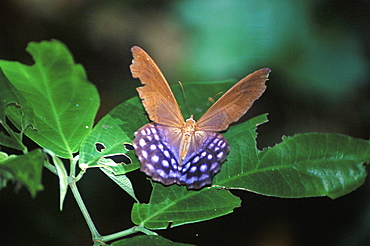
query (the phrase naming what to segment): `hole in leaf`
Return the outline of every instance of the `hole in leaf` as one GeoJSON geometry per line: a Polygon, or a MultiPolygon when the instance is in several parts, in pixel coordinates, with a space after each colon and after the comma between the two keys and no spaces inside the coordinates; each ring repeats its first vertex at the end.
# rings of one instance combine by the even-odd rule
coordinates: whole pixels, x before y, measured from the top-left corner
{"type": "Polygon", "coordinates": [[[131,160],[127,155],[123,154],[115,154],[117,155],[112,155],[104,156],[104,158],[108,158],[112,160],[117,164],[131,164],[132,162],[131,160]]]}
{"type": "Polygon", "coordinates": [[[173,221],[169,221],[167,226],[166,229],[171,229],[171,228],[173,221]]]}
{"type": "Polygon", "coordinates": [[[95,143],[95,147],[97,151],[101,153],[103,151],[106,149],[105,145],[101,143],[95,143]]]}
{"type": "Polygon", "coordinates": [[[128,143],[125,143],[123,144],[124,146],[127,151],[133,151],[134,150],[134,146],[132,144],[128,143]]]}

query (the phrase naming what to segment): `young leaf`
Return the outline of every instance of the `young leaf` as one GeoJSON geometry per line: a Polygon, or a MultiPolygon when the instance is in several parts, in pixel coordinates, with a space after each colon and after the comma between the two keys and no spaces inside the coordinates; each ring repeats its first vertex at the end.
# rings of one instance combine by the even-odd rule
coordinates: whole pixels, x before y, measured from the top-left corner
{"type": "Polygon", "coordinates": [[[174,185],[166,187],[157,183],[153,183],[153,188],[150,200],[148,204],[141,204],[135,203],[131,213],[132,222],[150,229],[166,229],[168,226],[173,227],[185,224],[198,222],[207,220],[222,216],[233,212],[233,209],[241,206],[241,200],[232,194],[228,190],[207,188],[197,191],[188,190],[183,186],[174,185]]]}
{"type": "Polygon", "coordinates": [[[68,187],[68,175],[63,163],[61,159],[58,157],[51,151],[47,149],[44,149],[44,153],[45,152],[51,156],[53,160],[53,163],[57,172],[58,177],[59,179],[60,199],[60,209],[62,212],[64,200],[67,193],[68,187]]]}
{"type": "Polygon", "coordinates": [[[0,160],[0,189],[6,186],[8,181],[18,182],[16,184],[24,185],[30,192],[33,197],[35,196],[37,192],[43,189],[41,182],[42,169],[45,155],[40,149],[36,149],[24,155],[14,156],[10,156],[5,159],[3,154],[0,160]]]}
{"type": "MultiPolygon", "coordinates": [[[[99,98],[95,86],[88,81],[83,67],[75,63],[72,56],[66,47],[61,42],[53,40],[36,43],[32,42],[28,45],[27,50],[33,57],[35,64],[31,66],[25,65],[18,62],[0,60],[0,65],[7,77],[17,90],[21,92],[28,104],[26,105],[21,105],[24,109],[24,119],[32,124],[35,129],[27,128],[25,134],[34,141],[44,148],[50,149],[58,156],[65,158],[72,158],[72,154],[78,151],[82,139],[91,129],[96,112],[99,105],[99,98]]],[[[11,110],[8,116],[17,127],[21,129],[20,123],[21,119],[18,110],[11,110]]]]}

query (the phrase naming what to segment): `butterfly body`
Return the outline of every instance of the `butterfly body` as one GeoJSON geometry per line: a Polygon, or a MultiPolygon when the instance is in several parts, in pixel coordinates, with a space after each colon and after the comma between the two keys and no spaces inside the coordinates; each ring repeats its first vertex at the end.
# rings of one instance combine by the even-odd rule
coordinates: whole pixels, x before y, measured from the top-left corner
{"type": "Polygon", "coordinates": [[[225,161],[230,149],[228,142],[220,132],[227,129],[230,123],[237,121],[250,107],[254,101],[260,97],[266,88],[264,84],[270,71],[268,68],[261,69],[247,76],[241,80],[225,93],[220,99],[215,102],[197,122],[191,117],[185,121],[174,96],[163,75],[155,63],[146,52],[139,47],[135,46],[131,49],[134,58],[130,68],[134,78],[139,78],[144,86],[137,88],[139,95],[152,123],[148,123],[135,132],[134,147],[141,164],[140,170],[151,176],[153,180],[158,181],[165,185],[175,184],[185,185],[190,189],[199,189],[206,185],[211,184],[213,177],[221,168],[221,164],[225,161]]]}

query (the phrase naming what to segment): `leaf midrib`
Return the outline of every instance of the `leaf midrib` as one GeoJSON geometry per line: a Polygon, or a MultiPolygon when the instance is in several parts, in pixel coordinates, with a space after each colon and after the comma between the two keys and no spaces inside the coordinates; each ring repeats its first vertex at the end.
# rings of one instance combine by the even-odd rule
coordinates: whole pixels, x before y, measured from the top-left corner
{"type": "MultiPolygon", "coordinates": [[[[56,109],[55,103],[52,99],[52,92],[50,89],[50,83],[47,82],[51,80],[50,79],[47,75],[48,68],[51,66],[50,63],[48,67],[45,67],[41,66],[36,60],[35,64],[30,68],[31,70],[33,66],[38,72],[38,74],[41,74],[41,78],[42,84],[47,95],[46,98],[49,104],[52,111],[53,121],[54,119],[54,124],[52,125],[56,126],[57,131],[56,132],[61,138],[65,146],[65,150],[68,150],[69,153],[71,153],[71,149],[69,147],[68,142],[64,136],[62,127],[60,117],[56,109]]],[[[37,90],[42,94],[41,87],[37,90]]]]}

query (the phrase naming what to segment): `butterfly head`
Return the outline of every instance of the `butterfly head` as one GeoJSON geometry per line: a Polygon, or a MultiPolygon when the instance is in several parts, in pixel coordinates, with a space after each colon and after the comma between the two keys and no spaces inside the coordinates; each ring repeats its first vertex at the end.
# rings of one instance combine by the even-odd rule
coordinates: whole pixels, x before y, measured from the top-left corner
{"type": "Polygon", "coordinates": [[[195,125],[196,121],[193,119],[193,115],[192,115],[187,119],[186,120],[183,128],[184,134],[192,134],[195,130],[195,125]]]}

